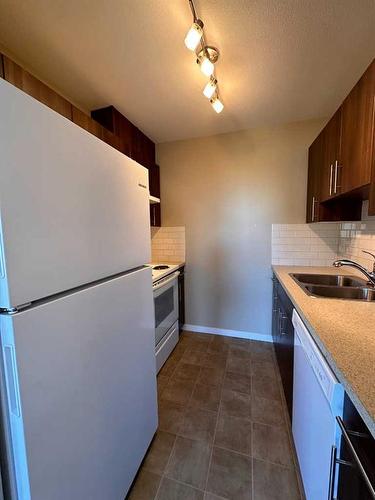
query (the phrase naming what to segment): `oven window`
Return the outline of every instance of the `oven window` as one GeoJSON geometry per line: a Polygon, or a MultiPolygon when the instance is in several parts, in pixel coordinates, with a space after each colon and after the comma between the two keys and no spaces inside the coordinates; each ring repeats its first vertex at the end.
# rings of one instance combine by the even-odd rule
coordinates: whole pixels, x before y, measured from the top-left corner
{"type": "Polygon", "coordinates": [[[173,312],[174,308],[174,288],[175,287],[171,286],[164,292],[154,299],[155,311],[155,327],[157,328],[162,321],[165,319],[173,312]]]}

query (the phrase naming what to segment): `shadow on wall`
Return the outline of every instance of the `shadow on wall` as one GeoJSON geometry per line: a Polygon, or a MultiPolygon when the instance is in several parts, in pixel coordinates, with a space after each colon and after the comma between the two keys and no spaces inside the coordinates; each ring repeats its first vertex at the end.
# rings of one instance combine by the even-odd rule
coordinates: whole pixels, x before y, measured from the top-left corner
{"type": "Polygon", "coordinates": [[[339,246],[339,223],[316,223],[314,224],[277,224],[272,226],[272,263],[282,265],[319,266],[330,266],[337,257],[339,246]]]}
{"type": "MultiPolygon", "coordinates": [[[[272,275],[271,268],[271,224],[254,223],[254,215],[242,206],[241,198],[237,198],[236,203],[226,203],[212,211],[213,215],[226,222],[218,227],[213,235],[210,230],[210,226],[203,219],[195,221],[194,238],[191,239],[187,228],[187,261],[195,264],[189,267],[186,278],[187,293],[190,294],[187,311],[187,323],[191,323],[193,317],[195,325],[232,330],[243,332],[270,334],[271,328],[271,320],[270,316],[271,304],[272,275]],[[199,289],[199,295],[194,292],[199,289]]],[[[249,201],[244,198],[244,204],[249,201]]]]}

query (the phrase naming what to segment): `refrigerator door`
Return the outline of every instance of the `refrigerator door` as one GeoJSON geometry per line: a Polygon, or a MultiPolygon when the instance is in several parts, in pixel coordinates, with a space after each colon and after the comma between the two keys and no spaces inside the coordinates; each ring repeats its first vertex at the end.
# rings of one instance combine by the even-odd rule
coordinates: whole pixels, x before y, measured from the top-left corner
{"type": "Polygon", "coordinates": [[[148,185],[148,170],[5,81],[0,79],[0,248],[0,308],[10,308],[141,266],[150,260],[150,239],[148,185]]]}
{"type": "Polygon", "coordinates": [[[145,268],[66,296],[15,315],[0,317],[2,357],[4,367],[8,414],[6,425],[10,428],[10,442],[12,450],[9,459],[13,463],[18,499],[59,500],[118,500],[124,498],[157,428],[157,412],[153,307],[150,269],[145,268]]]}

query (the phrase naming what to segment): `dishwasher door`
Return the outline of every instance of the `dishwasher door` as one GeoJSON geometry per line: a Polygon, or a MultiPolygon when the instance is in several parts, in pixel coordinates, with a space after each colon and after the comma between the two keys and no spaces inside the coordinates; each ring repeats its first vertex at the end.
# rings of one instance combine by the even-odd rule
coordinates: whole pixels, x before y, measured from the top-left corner
{"type": "Polygon", "coordinates": [[[336,415],[342,413],[343,397],[343,389],[330,369],[299,316],[293,310],[293,324],[295,328],[294,375],[293,398],[293,411],[292,430],[305,493],[308,500],[324,500],[328,498],[332,446],[336,446],[336,433],[337,429],[335,419],[336,415]]]}

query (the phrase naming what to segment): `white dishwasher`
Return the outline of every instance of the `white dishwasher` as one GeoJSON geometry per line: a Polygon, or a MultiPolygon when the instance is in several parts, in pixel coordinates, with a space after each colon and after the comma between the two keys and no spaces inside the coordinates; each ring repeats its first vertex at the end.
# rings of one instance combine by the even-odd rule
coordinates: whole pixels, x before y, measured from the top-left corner
{"type": "Polygon", "coordinates": [[[334,450],[339,442],[339,434],[336,424],[335,416],[342,416],[344,392],[343,388],[331,370],[297,312],[293,310],[293,323],[295,331],[294,342],[294,371],[292,431],[305,492],[307,500],[327,500],[329,495],[331,461],[334,456],[334,450]]]}

